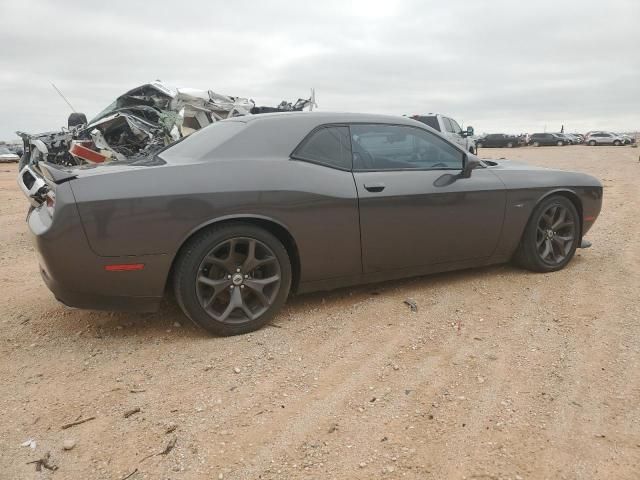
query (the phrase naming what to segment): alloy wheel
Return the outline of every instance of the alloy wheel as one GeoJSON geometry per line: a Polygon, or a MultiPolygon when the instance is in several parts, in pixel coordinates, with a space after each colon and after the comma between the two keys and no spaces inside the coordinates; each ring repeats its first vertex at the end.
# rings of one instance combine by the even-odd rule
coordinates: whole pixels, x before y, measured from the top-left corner
{"type": "Polygon", "coordinates": [[[538,254],[543,262],[552,265],[560,265],[570,253],[576,237],[576,229],[575,220],[572,213],[564,206],[555,204],[550,206],[539,218],[536,233],[536,246],[538,254]]]}
{"type": "Polygon", "coordinates": [[[265,244],[257,239],[246,237],[236,237],[224,241],[215,246],[203,259],[198,270],[196,280],[196,290],[198,301],[207,314],[219,322],[237,324],[256,319],[266,312],[275,300],[281,285],[281,274],[280,265],[274,252],[265,244]]]}

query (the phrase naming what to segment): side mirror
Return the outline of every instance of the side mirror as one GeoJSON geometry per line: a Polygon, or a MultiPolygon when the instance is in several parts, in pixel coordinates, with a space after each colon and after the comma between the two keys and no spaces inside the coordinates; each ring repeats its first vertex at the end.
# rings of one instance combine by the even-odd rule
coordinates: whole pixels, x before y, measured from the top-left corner
{"type": "Polygon", "coordinates": [[[466,130],[466,131],[467,136],[473,136],[474,134],[474,128],[472,126],[468,126],[466,130]]]}
{"type": "Polygon", "coordinates": [[[463,168],[460,174],[460,178],[470,178],[472,170],[478,168],[481,164],[479,160],[475,158],[465,155],[463,163],[463,168]]]}

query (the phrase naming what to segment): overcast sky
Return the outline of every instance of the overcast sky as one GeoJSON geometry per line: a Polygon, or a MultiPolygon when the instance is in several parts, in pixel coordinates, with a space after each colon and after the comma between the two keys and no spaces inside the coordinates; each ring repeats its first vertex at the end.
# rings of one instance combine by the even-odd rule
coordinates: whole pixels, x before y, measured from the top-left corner
{"type": "Polygon", "coordinates": [[[261,106],[308,96],[311,87],[315,87],[320,110],[405,114],[442,112],[481,132],[511,132],[558,131],[563,123],[567,131],[583,132],[591,129],[640,130],[640,0],[521,1],[308,1],[223,1],[177,2],[0,0],[0,139],[10,139],[16,129],[34,132],[52,130],[66,124],[69,108],[50,86],[52,81],[65,93],[75,108],[90,118],[125,91],[158,78],[172,85],[208,89],[224,94],[253,98],[261,106]]]}

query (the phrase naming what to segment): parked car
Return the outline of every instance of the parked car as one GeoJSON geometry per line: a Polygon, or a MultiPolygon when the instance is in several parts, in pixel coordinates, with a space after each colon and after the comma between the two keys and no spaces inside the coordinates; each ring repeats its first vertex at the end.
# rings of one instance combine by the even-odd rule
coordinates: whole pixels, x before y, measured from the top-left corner
{"type": "Polygon", "coordinates": [[[576,139],[576,143],[578,144],[582,144],[584,141],[584,135],[575,133],[573,133],[569,135],[571,135],[576,139]]]}
{"type": "Polygon", "coordinates": [[[585,143],[590,146],[603,145],[612,145],[619,146],[624,144],[624,139],[616,134],[611,132],[599,131],[594,131],[587,134],[585,138],[585,143]]]}
{"type": "Polygon", "coordinates": [[[0,146],[0,163],[19,162],[20,158],[17,154],[14,153],[6,147],[4,146],[0,146]]]}
{"type": "Polygon", "coordinates": [[[490,147],[505,147],[510,148],[519,146],[521,142],[519,137],[514,135],[502,134],[488,134],[480,138],[476,139],[476,144],[477,148],[490,147]]]}
{"type": "Polygon", "coordinates": [[[57,299],[78,308],[156,310],[167,287],[172,288],[181,308],[195,323],[216,334],[229,335],[253,331],[269,321],[293,291],[300,293],[517,260],[522,267],[539,272],[552,272],[565,267],[600,213],[603,189],[599,180],[586,174],[547,169],[509,161],[483,161],[425,124],[403,117],[360,114],[316,113],[286,113],[236,117],[215,123],[143,160],[68,167],[41,162],[23,167],[18,183],[33,205],[27,221],[38,251],[42,277],[57,299]]]}
{"type": "Polygon", "coordinates": [[[623,133],[619,133],[615,135],[617,135],[622,139],[623,143],[623,145],[628,145],[634,143],[635,143],[635,138],[629,135],[623,133]]]}
{"type": "Polygon", "coordinates": [[[564,139],[565,139],[565,144],[570,145],[578,144],[579,143],[578,139],[571,134],[567,133],[556,133],[556,135],[564,139]]]}
{"type": "Polygon", "coordinates": [[[568,142],[565,138],[558,135],[554,133],[535,133],[529,136],[529,144],[535,146],[549,146],[553,145],[562,146],[568,144],[568,142]]]}
{"type": "Polygon", "coordinates": [[[474,132],[473,127],[468,126],[466,130],[462,130],[458,123],[452,118],[439,114],[430,113],[425,115],[415,115],[410,117],[429,126],[440,133],[454,143],[458,144],[465,150],[471,153],[476,153],[476,144],[473,138],[474,132]]]}

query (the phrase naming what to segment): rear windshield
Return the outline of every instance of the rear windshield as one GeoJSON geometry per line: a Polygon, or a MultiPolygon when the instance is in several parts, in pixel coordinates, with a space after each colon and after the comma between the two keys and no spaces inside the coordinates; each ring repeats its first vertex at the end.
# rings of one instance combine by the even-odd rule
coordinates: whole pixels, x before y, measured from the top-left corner
{"type": "Polygon", "coordinates": [[[437,118],[436,116],[415,116],[412,118],[423,123],[438,131],[440,131],[440,129],[437,118]]]}
{"type": "Polygon", "coordinates": [[[245,122],[233,121],[216,122],[194,133],[162,151],[158,156],[164,160],[177,161],[191,161],[204,159],[215,149],[235,136],[242,131],[245,126],[245,122]]]}

